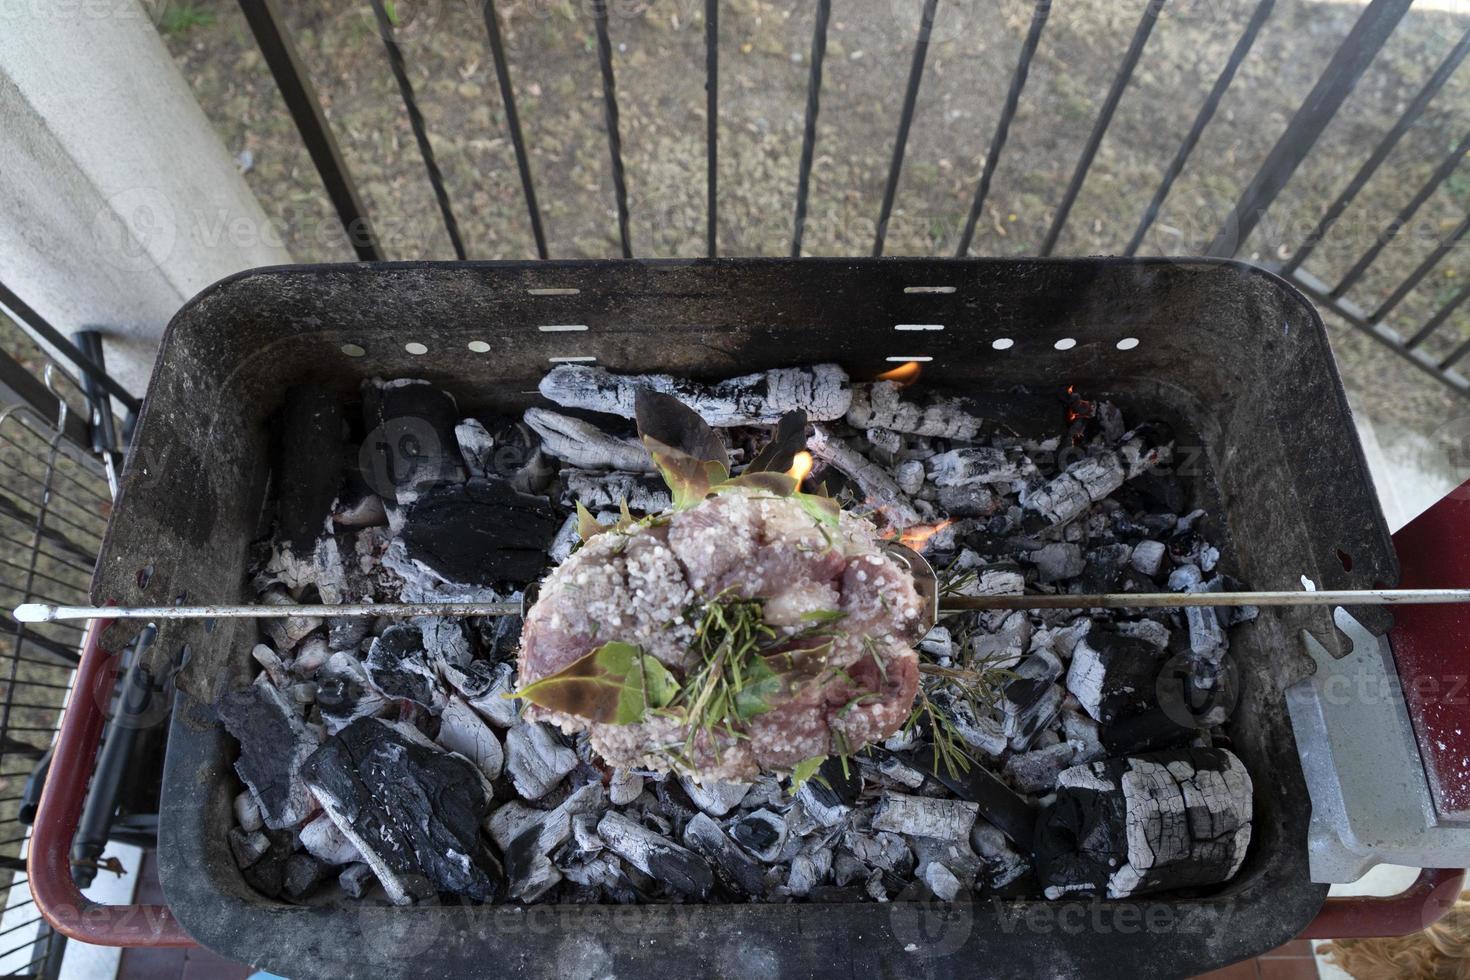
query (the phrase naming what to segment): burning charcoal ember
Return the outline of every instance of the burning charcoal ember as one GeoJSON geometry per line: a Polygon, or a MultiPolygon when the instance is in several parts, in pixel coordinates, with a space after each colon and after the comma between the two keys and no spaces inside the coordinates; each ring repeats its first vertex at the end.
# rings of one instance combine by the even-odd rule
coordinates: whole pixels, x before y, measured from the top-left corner
{"type": "Polygon", "coordinates": [[[447,750],[458,753],[473,762],[490,781],[500,776],[504,759],[501,743],[495,733],[463,699],[457,696],[451,696],[440,716],[440,726],[436,741],[447,750]]]}
{"type": "Polygon", "coordinates": [[[240,745],[240,754],[235,764],[236,772],[255,797],[264,825],[273,829],[291,828],[306,818],[315,807],[301,773],[303,762],[316,751],[318,738],[308,728],[282,693],[269,684],[257,682],[225,693],[216,706],[220,720],[240,745]]]}
{"type": "Polygon", "coordinates": [[[1142,713],[1157,704],[1156,685],[1164,657],[1159,648],[1144,640],[1121,635],[1110,630],[1094,630],[1076,644],[1066,679],[1067,689],[1090,716],[1102,725],[1108,725],[1127,715],[1142,713]]]}
{"type": "Polygon", "coordinates": [[[912,502],[899,487],[895,479],[886,468],[870,460],[819,425],[814,427],[807,443],[808,449],[816,459],[829,463],[855,484],[868,503],[880,511],[892,527],[906,528],[918,523],[921,519],[912,502]]]}
{"type": "Polygon", "coordinates": [[[527,800],[536,800],[543,797],[577,766],[576,754],[561,741],[550,727],[542,723],[532,722],[513,727],[506,736],[505,753],[505,768],[519,794],[527,800]]]}
{"type": "Polygon", "coordinates": [[[547,454],[585,470],[617,470],[651,474],[655,468],[646,448],[634,439],[610,435],[589,422],[540,408],[530,408],[525,411],[525,422],[540,438],[542,447],[547,454]]]}
{"type": "Polygon", "coordinates": [[[530,582],[540,575],[546,564],[546,549],[557,531],[557,522],[546,499],[519,493],[502,480],[475,480],[462,484],[438,486],[425,490],[407,510],[400,537],[408,558],[426,567],[447,582],[488,588],[501,581],[530,582]]]}
{"type": "MultiPolygon", "coordinates": [[[[283,619],[275,618],[262,620],[261,625],[277,652],[284,653],[293,650],[297,644],[313,631],[322,625],[322,619],[314,617],[291,617],[283,619]]],[[[268,589],[258,597],[262,603],[276,605],[294,605],[298,602],[288,591],[276,585],[268,589]]]]}
{"type": "Polygon", "coordinates": [[[967,768],[951,769],[933,757],[933,753],[927,750],[918,750],[907,754],[907,760],[960,798],[976,805],[982,817],[999,828],[1020,846],[1029,848],[1036,822],[1036,810],[1033,804],[1015,791],[986,767],[971,759],[967,768]]]}
{"type": "Polygon", "coordinates": [[[580,503],[592,511],[609,510],[617,511],[624,502],[635,513],[646,514],[659,513],[671,507],[671,496],[665,485],[656,477],[638,473],[617,472],[607,473],[591,473],[578,469],[562,471],[563,503],[568,505],[580,503]]]}
{"type": "Polygon", "coordinates": [[[1078,582],[1085,593],[1101,593],[1115,591],[1130,569],[1131,545],[1115,543],[1091,549],[1085,553],[1085,565],[1078,582]]]}
{"type": "Polygon", "coordinates": [[[1213,885],[1231,879],[1243,862],[1251,834],[1252,784],[1241,761],[1227,750],[1188,748],[1096,762],[1064,771],[1060,779],[1056,802],[1044,812],[1036,847],[1036,869],[1048,899],[1079,892],[1121,899],[1171,888],[1213,885]]]}
{"type": "Polygon", "coordinates": [[[868,428],[865,433],[867,440],[875,449],[892,456],[897,456],[904,447],[904,438],[903,434],[890,430],[881,428],[868,428]]]}
{"type": "Polygon", "coordinates": [[[285,862],[283,890],[288,897],[294,900],[304,899],[330,874],[327,867],[308,854],[299,852],[290,855],[285,862]]]}
{"type": "Polygon", "coordinates": [[[898,875],[907,875],[915,869],[915,857],[907,842],[896,833],[880,831],[872,834],[850,829],[842,836],[842,845],[866,868],[875,868],[898,875]]]}
{"type": "Polygon", "coordinates": [[[1060,708],[1061,692],[1055,689],[1054,682],[1062,675],[1064,668],[1060,660],[1048,650],[1038,650],[1013,667],[1014,678],[1005,684],[999,703],[1005,736],[1009,739],[1026,741],[1055,717],[1060,708]]]}
{"type": "Polygon", "coordinates": [[[702,784],[687,776],[681,776],[679,782],[690,799],[699,810],[713,817],[722,817],[740,804],[751,788],[751,783],[715,782],[702,784]]]}
{"type": "Polygon", "coordinates": [[[619,768],[614,770],[608,787],[609,797],[613,804],[619,806],[626,806],[636,800],[642,793],[644,789],[644,778],[628,769],[619,768]]]}
{"type": "Polygon", "coordinates": [[[500,896],[499,867],[479,839],[479,826],[490,808],[489,788],[473,765],[458,755],[443,752],[377,719],[358,719],[330,738],[302,766],[302,776],[329,817],[362,854],[395,904],[406,904],[417,896],[418,881],[434,889],[484,902],[500,896]]]}
{"type": "Polygon", "coordinates": [[[779,815],[765,808],[745,815],[730,825],[729,832],[734,841],[761,861],[771,863],[779,858],[787,837],[787,822],[779,815]]]}
{"type": "Polygon", "coordinates": [[[231,805],[239,828],[247,832],[257,831],[263,826],[263,822],[260,809],[252,792],[247,789],[236,795],[231,805]]]}
{"type": "Polygon", "coordinates": [[[261,830],[248,831],[237,827],[231,828],[227,836],[232,854],[238,867],[243,870],[251,866],[271,849],[271,840],[261,830]]]}
{"type": "Polygon", "coordinates": [[[939,862],[931,862],[926,865],[922,874],[922,879],[937,899],[946,902],[953,902],[960,891],[961,885],[960,881],[949,869],[939,862]]]}
{"type": "Polygon", "coordinates": [[[992,514],[997,505],[997,498],[989,488],[978,483],[959,486],[951,486],[939,488],[937,500],[940,509],[952,517],[984,517],[992,514]]]}
{"type": "Polygon", "coordinates": [[[888,792],[883,795],[872,821],[872,828],[876,830],[951,841],[967,841],[978,811],[977,804],[965,801],[924,797],[888,792]]]}
{"type": "Polygon", "coordinates": [[[300,555],[310,555],[330,523],[333,504],[342,481],[344,415],[340,399],[334,394],[316,385],[295,385],[287,388],[281,418],[278,458],[274,468],[280,493],[277,509],[277,537],[283,546],[300,555]]]}
{"type": "Polygon", "coordinates": [[[300,846],[311,856],[326,865],[343,865],[362,861],[362,856],[355,845],[341,832],[327,815],[321,814],[303,826],[299,836],[300,846]]]}
{"type": "Polygon", "coordinates": [[[1009,450],[986,447],[966,447],[939,454],[925,461],[929,479],[938,487],[957,487],[978,484],[1009,484],[1034,472],[1036,468],[1017,450],[1009,450]]]}
{"type": "Polygon", "coordinates": [[[437,673],[424,650],[420,628],[412,625],[394,625],[374,639],[363,665],[374,686],[390,699],[411,701],[437,713],[443,709],[445,696],[438,683],[437,673]]]}
{"type": "Polygon", "coordinates": [[[461,457],[471,477],[484,477],[496,475],[493,462],[494,438],[481,422],[472,418],[461,420],[455,427],[454,434],[461,457]]]}
{"type": "Polygon", "coordinates": [[[601,368],[569,364],[556,367],[541,379],[540,394],[560,405],[633,418],[638,391],[643,390],[674,396],[716,428],[777,423],[787,412],[805,411],[810,420],[828,420],[840,418],[847,413],[851,397],[846,373],[835,364],[821,364],[806,368],[781,368],[707,384],[663,375],[614,375],[601,368]]]}
{"type": "Polygon", "coordinates": [[[925,480],[925,471],[923,462],[916,460],[910,460],[901,464],[897,469],[895,475],[895,482],[902,493],[911,497],[918,494],[924,486],[925,480]]]}
{"type": "Polygon", "coordinates": [[[1031,794],[1043,794],[1053,787],[1060,772],[1074,763],[1079,746],[1071,741],[1059,741],[1047,747],[1013,755],[1005,762],[1004,773],[1021,791],[1031,794]]]}
{"type": "Polygon", "coordinates": [[[1007,887],[1030,872],[1032,863],[1015,850],[1002,832],[994,826],[984,821],[977,821],[971,833],[970,842],[973,852],[979,855],[983,864],[982,874],[990,889],[997,890],[1007,887]]]}
{"type": "Polygon", "coordinates": [[[1072,464],[1061,474],[1049,482],[1035,488],[1023,491],[1021,497],[1022,506],[1039,514],[1051,524],[1066,524],[1087,510],[1096,501],[1102,500],[1123,484],[1126,474],[1124,464],[1116,454],[1110,452],[1099,456],[1087,457],[1072,464]]]}
{"type": "Polygon", "coordinates": [[[599,821],[598,832],[610,850],[659,883],[680,894],[702,897],[709,893],[714,883],[714,875],[708,863],[697,854],[645,828],[617,811],[610,811],[599,821]]]}
{"type": "Polygon", "coordinates": [[[935,436],[963,441],[973,440],[983,430],[984,420],[968,413],[964,401],[957,399],[930,397],[924,405],[900,397],[901,384],[890,381],[854,386],[847,415],[848,423],[858,429],[881,428],[914,435],[935,436]]]}
{"type": "Polygon", "coordinates": [[[1130,559],[1132,567],[1141,574],[1151,577],[1156,576],[1162,568],[1166,550],[1165,545],[1159,541],[1149,540],[1138,541],[1134,546],[1130,559]]]}
{"type": "Polygon", "coordinates": [[[1075,577],[1081,574],[1086,566],[1080,547],[1076,544],[1058,543],[1050,543],[1031,553],[1029,557],[1037,570],[1038,580],[1043,583],[1052,583],[1075,577]]]}
{"type": "Polygon", "coordinates": [[[355,899],[361,899],[376,881],[371,866],[365,863],[350,864],[338,877],[338,884],[347,895],[355,899]]]}
{"type": "Polygon", "coordinates": [[[333,654],[318,672],[318,686],[316,703],[329,734],[336,734],[355,719],[374,716],[386,710],[391,703],[378,689],[360,661],[350,653],[339,652],[333,654]]]}

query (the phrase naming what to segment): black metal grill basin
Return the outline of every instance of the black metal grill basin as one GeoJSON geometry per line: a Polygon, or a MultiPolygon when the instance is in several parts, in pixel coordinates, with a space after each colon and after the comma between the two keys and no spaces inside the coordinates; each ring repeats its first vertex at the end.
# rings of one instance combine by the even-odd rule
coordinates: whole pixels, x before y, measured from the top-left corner
{"type": "MultiPolygon", "coordinates": [[[[657,370],[706,377],[835,359],[859,379],[892,367],[891,358],[925,357],[926,379],[954,389],[997,393],[1017,384],[1075,383],[1081,391],[1170,418],[1197,437],[1210,502],[1229,527],[1225,567],[1257,588],[1299,588],[1304,574],[1326,589],[1396,582],[1396,567],[1320,319],[1301,296],[1272,275],[1237,263],[1163,260],[752,260],[666,262],[421,263],[270,268],[242,274],[212,286],[178,312],[164,339],[93,592],[97,602],[243,601],[247,543],[258,536],[267,479],[267,420],[289,384],[310,379],[352,391],[368,376],[422,376],[452,391],[466,408],[516,410],[534,402],[536,381],[557,358],[591,358],[615,371],[657,370]],[[943,330],[895,330],[912,323],[943,324],[943,330]],[[539,326],[572,324],[586,331],[542,331],[539,326]]],[[[1255,781],[1255,827],[1249,858],[1234,881],[1210,892],[1136,901],[981,901],[955,906],[851,904],[625,907],[298,908],[263,898],[245,885],[227,849],[234,746],[203,706],[221,686],[249,673],[253,622],[168,623],[154,648],[187,663],[173,717],[161,818],[160,864],[166,896],[185,928],[216,952],[297,978],[444,974],[598,976],[675,969],[688,976],[1169,976],[1190,974],[1263,952],[1293,937],[1317,912],[1326,888],[1309,883],[1306,846],[1310,812],[1282,690],[1311,671],[1299,638],[1308,629],[1337,651],[1341,642],[1324,610],[1280,609],[1241,630],[1232,646],[1244,679],[1230,736],[1255,781]]]]}

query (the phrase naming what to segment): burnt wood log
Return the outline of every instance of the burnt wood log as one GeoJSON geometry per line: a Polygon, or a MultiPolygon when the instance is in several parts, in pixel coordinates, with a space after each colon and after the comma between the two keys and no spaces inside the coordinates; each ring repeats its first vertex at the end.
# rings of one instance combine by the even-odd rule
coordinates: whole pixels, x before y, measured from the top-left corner
{"type": "Polygon", "coordinates": [[[550,455],[585,470],[618,470],[646,473],[655,472],[654,464],[645,447],[635,439],[613,436],[587,421],[540,408],[530,408],[525,411],[524,420],[541,439],[541,449],[550,455]]]}
{"type": "Polygon", "coordinates": [[[1157,682],[1166,654],[1151,642],[1102,629],[1092,629],[1076,643],[1067,674],[1066,687],[1087,714],[1101,725],[1110,725],[1126,717],[1145,713],[1158,704],[1157,682]]]}
{"type": "Polygon", "coordinates": [[[264,826],[274,829],[290,828],[304,820],[313,808],[312,798],[301,775],[302,763],[317,750],[318,741],[285,696],[263,677],[260,681],[226,692],[215,708],[224,727],[240,743],[240,754],[235,764],[236,772],[255,797],[264,826]]]}
{"type": "Polygon", "coordinates": [[[1117,490],[1126,481],[1169,459],[1171,454],[1171,445],[1148,446],[1142,438],[1135,437],[1116,450],[1106,450],[1074,462],[1051,481],[1021,492],[1021,503],[1024,508],[1039,514],[1048,522],[1055,525],[1068,523],[1117,490]]]}
{"type": "Polygon", "coordinates": [[[813,456],[833,466],[857,486],[869,505],[875,507],[888,518],[890,525],[903,528],[919,523],[920,517],[913,504],[902,491],[889,471],[832,435],[821,426],[814,426],[807,445],[813,456]]]}
{"type": "Polygon", "coordinates": [[[546,567],[547,551],[558,529],[557,519],[547,499],[519,493],[501,479],[478,479],[428,489],[408,508],[400,536],[408,557],[420,563],[450,583],[486,587],[502,582],[525,583],[534,581],[546,567]]]}
{"type": "Polygon", "coordinates": [[[297,554],[310,555],[320,538],[329,531],[332,507],[342,483],[344,413],[338,395],[314,385],[296,385],[287,389],[281,416],[279,455],[274,471],[278,478],[277,536],[279,540],[297,554]]]}
{"type": "Polygon", "coordinates": [[[598,366],[560,365],[544,376],[539,386],[542,396],[564,406],[634,418],[637,394],[641,389],[673,396],[716,427],[777,423],[787,412],[805,411],[809,420],[837,420],[847,413],[851,397],[846,373],[835,364],[821,364],[810,367],[780,368],[708,384],[661,374],[615,375],[598,366]]]}
{"type": "Polygon", "coordinates": [[[561,476],[563,488],[562,502],[566,507],[579,502],[594,513],[604,510],[617,510],[624,501],[631,511],[646,514],[659,513],[671,507],[671,496],[667,487],[659,477],[647,474],[625,472],[591,473],[578,468],[562,469],[561,476]]]}
{"type": "Polygon", "coordinates": [[[964,441],[973,440],[981,433],[986,423],[984,419],[970,414],[961,398],[930,398],[923,404],[903,399],[900,395],[901,385],[890,381],[881,381],[866,385],[855,386],[852,391],[850,407],[846,413],[848,423],[859,429],[881,428],[914,435],[949,438],[964,441]]]}
{"type": "Polygon", "coordinates": [[[1122,898],[1168,889],[1212,885],[1231,879],[1243,862],[1251,836],[1252,782],[1241,761],[1226,749],[1187,748],[1101,761],[1066,769],[1059,778],[1056,798],[1039,819],[1035,851],[1037,873],[1048,899],[1077,893],[1122,898]]]}

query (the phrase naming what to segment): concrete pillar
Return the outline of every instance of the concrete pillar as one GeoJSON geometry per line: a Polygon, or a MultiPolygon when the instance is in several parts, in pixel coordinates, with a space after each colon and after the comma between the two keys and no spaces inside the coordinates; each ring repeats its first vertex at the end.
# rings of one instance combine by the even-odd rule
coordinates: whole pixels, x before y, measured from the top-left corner
{"type": "Polygon", "coordinates": [[[108,368],[129,390],[142,394],[162,329],[180,305],[210,283],[246,268],[289,262],[290,257],[176,68],[149,18],[148,5],[137,0],[0,0],[0,280],[64,334],[88,326],[105,331],[108,368]]]}

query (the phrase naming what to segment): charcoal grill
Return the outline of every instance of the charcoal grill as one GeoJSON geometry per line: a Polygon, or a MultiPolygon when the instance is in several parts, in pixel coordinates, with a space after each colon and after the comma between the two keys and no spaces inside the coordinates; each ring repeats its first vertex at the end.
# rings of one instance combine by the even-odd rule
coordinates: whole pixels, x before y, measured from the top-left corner
{"type": "MultiPolygon", "coordinates": [[[[1257,588],[1363,588],[1397,581],[1397,566],[1318,315],[1280,279],[1238,262],[1197,260],[750,260],[675,262],[416,263],[274,268],[245,273],[212,286],[180,311],[166,333],[92,591],[95,603],[245,601],[243,574],[267,489],[267,421],[290,384],[311,380],[350,393],[368,376],[420,376],[448,389],[470,410],[517,411],[537,401],[535,382],[553,362],[594,361],[616,371],[661,371],[705,377],[834,359],[860,379],[907,361],[921,361],[928,379],[953,390],[998,393],[1016,385],[1067,384],[1174,423],[1201,476],[1200,492],[1228,528],[1225,566],[1257,588]]],[[[302,908],[265,899],[246,886],[225,843],[234,784],[231,744],[205,707],[222,687],[250,674],[251,622],[168,622],[152,648],[180,671],[160,818],[160,870],[170,905],[190,935],[222,954],[300,976],[379,976],[403,973],[640,971],[664,964],[723,975],[914,973],[1185,975],[1251,956],[1297,936],[1321,907],[1327,887],[1310,882],[1307,849],[1310,809],[1283,692],[1314,669],[1301,643],[1303,630],[1338,657],[1350,649],[1327,609],[1289,608],[1263,615],[1233,639],[1243,690],[1230,736],[1256,782],[1255,831],[1248,860],[1230,884],[1196,893],[1118,902],[983,901],[972,905],[743,905],[739,906],[302,908]]],[[[102,647],[117,650],[128,637],[121,622],[99,637],[102,647]]],[[[1359,620],[1376,633],[1389,625],[1379,610],[1360,610],[1359,620]]],[[[165,918],[154,931],[168,942],[182,938],[165,918]]]]}

